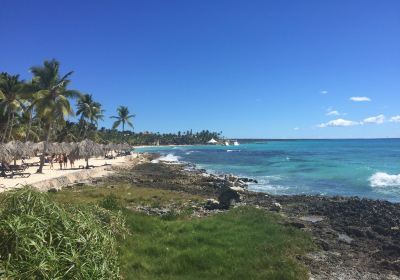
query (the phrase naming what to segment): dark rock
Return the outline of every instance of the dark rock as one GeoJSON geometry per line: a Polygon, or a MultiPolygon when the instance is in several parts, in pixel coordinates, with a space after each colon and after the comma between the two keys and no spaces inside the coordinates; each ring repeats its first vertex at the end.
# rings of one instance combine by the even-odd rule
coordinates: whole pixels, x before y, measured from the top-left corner
{"type": "Polygon", "coordinates": [[[222,209],[227,209],[233,204],[237,202],[240,202],[240,195],[235,191],[229,188],[225,188],[225,189],[221,191],[218,197],[218,200],[222,209]]]}
{"type": "Polygon", "coordinates": [[[365,237],[365,233],[361,230],[359,228],[350,226],[350,227],[345,228],[345,232],[351,236],[360,237],[365,237]]]}
{"type": "Polygon", "coordinates": [[[272,211],[280,212],[282,209],[282,207],[280,203],[276,202],[275,203],[274,202],[270,208],[271,212],[272,211]]]}
{"type": "Polygon", "coordinates": [[[366,232],[366,236],[370,239],[375,239],[377,238],[377,234],[370,230],[367,230],[366,232]]]}
{"type": "Polygon", "coordinates": [[[386,229],[379,225],[374,225],[373,227],[372,225],[372,230],[378,233],[378,234],[385,235],[386,235],[387,230],[386,229]]]}
{"type": "Polygon", "coordinates": [[[299,229],[305,228],[305,225],[303,223],[297,222],[290,222],[289,225],[295,227],[299,229]]]}
{"type": "Polygon", "coordinates": [[[254,183],[258,184],[258,181],[254,179],[251,178],[242,177],[238,178],[238,179],[246,183],[254,183]]]}
{"type": "Polygon", "coordinates": [[[58,190],[55,188],[51,188],[47,191],[50,193],[56,193],[58,190]]]}
{"type": "Polygon", "coordinates": [[[221,207],[220,203],[218,203],[220,202],[214,199],[208,199],[205,206],[205,209],[209,210],[213,210],[220,209],[221,207]]]}
{"type": "Polygon", "coordinates": [[[384,254],[391,256],[400,256],[400,246],[399,246],[392,244],[387,244],[382,246],[384,254]]]}
{"type": "Polygon", "coordinates": [[[331,248],[330,244],[327,242],[323,240],[319,240],[319,244],[321,248],[325,251],[329,251],[331,248]]]}

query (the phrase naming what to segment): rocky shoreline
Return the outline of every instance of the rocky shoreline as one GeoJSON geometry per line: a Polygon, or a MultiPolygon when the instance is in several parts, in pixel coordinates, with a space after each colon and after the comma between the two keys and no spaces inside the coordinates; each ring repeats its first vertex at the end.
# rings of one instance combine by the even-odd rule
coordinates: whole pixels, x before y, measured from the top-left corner
{"type": "MultiPolygon", "coordinates": [[[[203,197],[205,202],[203,205],[191,204],[194,210],[193,216],[203,216],[220,212],[239,205],[252,205],[269,211],[273,211],[284,217],[285,224],[309,232],[318,248],[312,253],[300,259],[309,267],[311,274],[310,279],[400,279],[400,204],[377,200],[365,199],[354,197],[330,197],[311,195],[301,195],[279,196],[247,191],[247,183],[258,183],[250,178],[243,178],[230,175],[217,176],[196,168],[192,165],[184,164],[152,163],[156,155],[145,155],[146,160],[141,164],[128,168],[124,167],[108,178],[108,182],[122,182],[139,185],[145,187],[157,188],[193,194],[203,197]]],[[[144,206],[135,210],[154,215],[163,215],[173,211],[180,211],[172,205],[166,209],[154,209],[144,206]]]]}

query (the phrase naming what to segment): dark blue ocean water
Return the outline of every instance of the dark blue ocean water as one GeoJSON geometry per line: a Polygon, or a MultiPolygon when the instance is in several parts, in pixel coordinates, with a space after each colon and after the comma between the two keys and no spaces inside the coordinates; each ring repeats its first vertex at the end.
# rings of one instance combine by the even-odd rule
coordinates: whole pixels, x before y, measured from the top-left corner
{"type": "Polygon", "coordinates": [[[373,140],[291,140],[269,141],[253,141],[243,142],[238,146],[186,146],[142,148],[138,151],[147,151],[158,152],[170,159],[190,162],[213,173],[230,173],[254,178],[258,180],[259,184],[250,185],[249,189],[274,194],[311,194],[357,196],[400,202],[400,139],[375,139],[373,140]]]}

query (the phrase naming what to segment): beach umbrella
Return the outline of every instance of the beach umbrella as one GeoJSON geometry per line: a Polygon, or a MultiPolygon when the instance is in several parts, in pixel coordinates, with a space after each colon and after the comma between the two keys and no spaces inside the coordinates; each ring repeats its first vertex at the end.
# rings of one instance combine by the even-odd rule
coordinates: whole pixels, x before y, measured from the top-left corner
{"type": "Polygon", "coordinates": [[[89,168],[89,163],[88,161],[90,157],[96,157],[101,156],[103,155],[103,151],[102,147],[98,144],[88,139],[85,139],[77,144],[77,146],[71,153],[71,155],[75,158],[84,158],[86,161],[86,168],[89,168]]]}
{"type": "Polygon", "coordinates": [[[6,146],[14,160],[14,164],[17,159],[21,159],[21,158],[34,155],[34,153],[32,149],[24,143],[18,140],[14,141],[12,141],[7,143],[6,146]]]}
{"type": "MultiPolygon", "coordinates": [[[[62,152],[60,146],[59,148],[59,143],[55,143],[47,142],[47,149],[46,153],[53,154],[63,153],[62,152]]],[[[43,153],[45,147],[46,141],[41,141],[43,142],[35,143],[33,146],[33,150],[36,152],[43,153]]]]}
{"type": "Polygon", "coordinates": [[[44,149],[44,145],[45,141],[43,141],[41,142],[35,143],[33,144],[33,148],[31,148],[35,151],[33,152],[38,152],[42,153],[44,149]]]}
{"type": "Polygon", "coordinates": [[[132,149],[132,147],[127,143],[125,143],[121,145],[121,150],[124,151],[131,151],[132,149]]]}
{"type": "Polygon", "coordinates": [[[63,142],[59,144],[59,147],[62,153],[66,154],[70,154],[75,147],[72,143],[64,142],[63,142]]]}
{"type": "Polygon", "coordinates": [[[13,158],[9,150],[5,144],[1,143],[0,144],[0,162],[10,162],[13,158]]]}
{"type": "Polygon", "coordinates": [[[62,154],[63,152],[62,148],[60,144],[60,143],[55,142],[51,143],[50,142],[48,143],[47,152],[50,154],[62,154]]]}

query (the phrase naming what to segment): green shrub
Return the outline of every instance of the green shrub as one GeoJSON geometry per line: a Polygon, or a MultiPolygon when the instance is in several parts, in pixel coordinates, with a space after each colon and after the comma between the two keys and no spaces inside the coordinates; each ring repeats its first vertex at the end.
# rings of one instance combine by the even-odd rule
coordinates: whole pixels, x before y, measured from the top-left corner
{"type": "Polygon", "coordinates": [[[79,206],[62,207],[51,201],[47,194],[36,192],[30,189],[23,189],[6,195],[1,204],[3,208],[0,214],[0,278],[15,279],[120,279],[118,263],[116,236],[125,233],[124,221],[120,213],[115,214],[96,206],[79,206]]]}
{"type": "Polygon", "coordinates": [[[104,199],[100,201],[99,205],[104,208],[108,210],[118,210],[120,209],[120,205],[119,204],[117,198],[114,194],[108,194],[104,199]]]}

